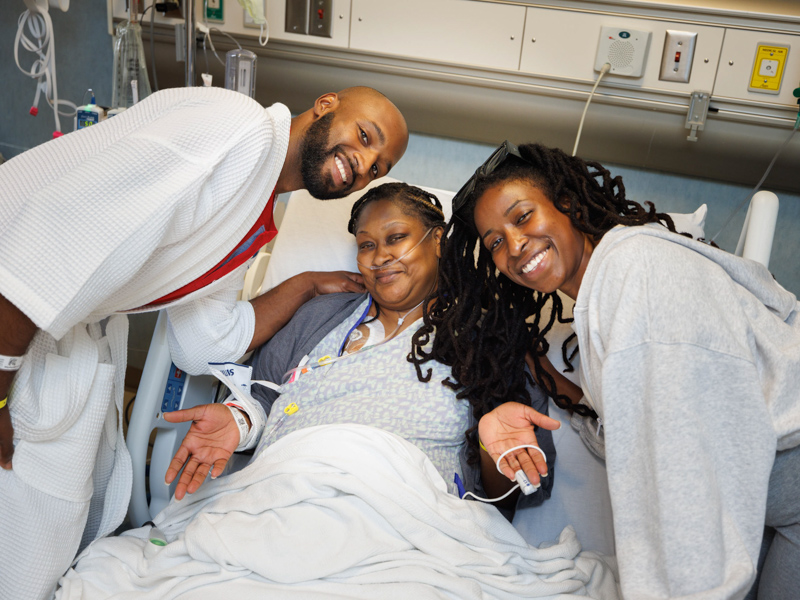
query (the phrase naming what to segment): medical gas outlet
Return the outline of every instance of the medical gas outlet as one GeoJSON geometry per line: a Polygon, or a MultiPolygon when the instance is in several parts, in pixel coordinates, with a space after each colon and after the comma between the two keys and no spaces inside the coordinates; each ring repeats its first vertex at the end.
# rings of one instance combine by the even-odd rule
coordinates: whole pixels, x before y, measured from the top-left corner
{"type": "Polygon", "coordinates": [[[773,45],[765,44],[758,44],[749,87],[748,91],[770,94],[779,94],[785,66],[789,51],[789,45],[773,45]]]}
{"type": "Polygon", "coordinates": [[[697,38],[697,32],[667,30],[666,32],[659,79],[663,81],[670,81],[688,83],[690,79],[697,38]]]}
{"type": "Polygon", "coordinates": [[[206,0],[205,7],[205,14],[206,20],[220,23],[224,23],[224,0],[206,0]]]}

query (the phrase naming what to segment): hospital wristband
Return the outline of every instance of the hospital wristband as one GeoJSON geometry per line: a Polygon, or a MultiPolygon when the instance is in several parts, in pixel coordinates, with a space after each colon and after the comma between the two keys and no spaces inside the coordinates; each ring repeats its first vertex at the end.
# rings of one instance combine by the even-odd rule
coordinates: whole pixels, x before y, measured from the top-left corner
{"type": "Polygon", "coordinates": [[[22,366],[23,360],[23,356],[10,356],[0,355],[0,370],[5,371],[17,371],[22,366]]]}
{"type": "Polygon", "coordinates": [[[2,400],[0,400],[0,409],[4,408],[7,405],[8,397],[7,397],[2,400]]]}
{"type": "Polygon", "coordinates": [[[265,425],[266,417],[263,413],[263,409],[256,403],[246,398],[233,398],[229,397],[223,404],[237,408],[249,418],[250,422],[249,432],[243,442],[242,441],[236,451],[239,452],[255,448],[265,425]]]}
{"type": "Polygon", "coordinates": [[[231,404],[226,403],[225,405],[229,408],[239,431],[239,442],[236,451],[241,451],[245,446],[249,432],[249,428],[246,419],[239,409],[231,404]]]}

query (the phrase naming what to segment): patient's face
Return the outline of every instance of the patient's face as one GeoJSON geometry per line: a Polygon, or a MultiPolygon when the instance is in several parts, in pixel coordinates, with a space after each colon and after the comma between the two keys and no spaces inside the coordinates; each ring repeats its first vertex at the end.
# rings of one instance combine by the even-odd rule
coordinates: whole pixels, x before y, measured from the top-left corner
{"type": "Polygon", "coordinates": [[[408,253],[426,234],[427,228],[417,217],[405,213],[401,207],[390,200],[383,200],[369,203],[362,211],[356,226],[359,269],[364,278],[364,284],[380,307],[398,311],[407,311],[419,304],[435,287],[438,274],[439,242],[442,234],[441,228],[434,229],[412,252],[408,253]],[[390,265],[384,269],[374,270],[364,266],[390,265]],[[403,259],[388,265],[404,255],[403,259]]]}

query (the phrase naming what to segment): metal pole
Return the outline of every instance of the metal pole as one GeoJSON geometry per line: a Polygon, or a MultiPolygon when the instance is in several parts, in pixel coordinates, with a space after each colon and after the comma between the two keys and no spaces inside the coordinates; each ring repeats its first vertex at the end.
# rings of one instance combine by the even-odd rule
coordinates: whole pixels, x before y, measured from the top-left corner
{"type": "Polygon", "coordinates": [[[193,87],[195,80],[195,0],[184,0],[184,12],[186,35],[186,49],[185,56],[186,60],[185,87],[193,87]]]}

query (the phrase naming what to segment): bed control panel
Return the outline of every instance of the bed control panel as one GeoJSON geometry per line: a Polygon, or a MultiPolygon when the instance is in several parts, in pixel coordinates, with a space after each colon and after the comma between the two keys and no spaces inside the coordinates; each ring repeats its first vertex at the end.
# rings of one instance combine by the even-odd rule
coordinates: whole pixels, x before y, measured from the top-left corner
{"type": "Polygon", "coordinates": [[[165,389],[161,405],[161,412],[171,412],[179,409],[180,407],[186,380],[186,374],[172,362],[165,389]]]}

